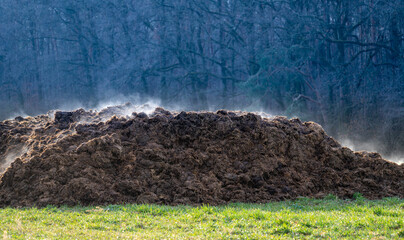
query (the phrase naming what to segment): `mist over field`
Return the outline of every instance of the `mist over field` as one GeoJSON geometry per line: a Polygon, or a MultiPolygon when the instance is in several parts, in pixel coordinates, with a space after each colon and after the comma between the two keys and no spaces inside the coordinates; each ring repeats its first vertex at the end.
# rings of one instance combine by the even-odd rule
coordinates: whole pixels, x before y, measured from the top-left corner
{"type": "Polygon", "coordinates": [[[404,156],[404,2],[400,0],[357,0],[310,0],[264,1],[226,0],[150,0],[140,1],[118,0],[54,1],[2,0],[0,6],[0,119],[42,114],[54,109],[72,110],[83,107],[87,109],[101,109],[107,106],[131,102],[139,105],[147,103],[152,108],[159,106],[174,110],[211,110],[225,109],[264,112],[318,122],[328,133],[345,145],[357,150],[378,151],[393,161],[403,162],[404,156]]]}

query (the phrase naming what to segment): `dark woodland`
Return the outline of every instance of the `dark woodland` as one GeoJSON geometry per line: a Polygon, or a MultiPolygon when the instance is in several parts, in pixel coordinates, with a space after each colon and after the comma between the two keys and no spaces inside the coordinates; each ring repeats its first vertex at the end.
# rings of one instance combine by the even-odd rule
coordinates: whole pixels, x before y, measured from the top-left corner
{"type": "Polygon", "coordinates": [[[332,136],[340,140],[349,139],[363,146],[369,145],[386,156],[404,154],[404,0],[135,0],[37,0],[1,0],[0,5],[0,120],[22,115],[38,115],[53,109],[77,106],[92,108],[104,102],[135,98],[138,103],[156,100],[165,108],[187,110],[213,110],[222,109],[260,111],[318,122],[332,136]]]}

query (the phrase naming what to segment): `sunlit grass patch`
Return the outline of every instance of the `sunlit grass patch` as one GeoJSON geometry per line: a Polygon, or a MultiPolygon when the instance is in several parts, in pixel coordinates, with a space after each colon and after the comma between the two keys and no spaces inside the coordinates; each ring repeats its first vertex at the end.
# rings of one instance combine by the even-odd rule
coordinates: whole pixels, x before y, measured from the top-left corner
{"type": "Polygon", "coordinates": [[[0,210],[0,238],[7,239],[139,239],[267,239],[271,238],[280,239],[315,239],[319,238],[330,239],[395,239],[404,238],[404,199],[388,198],[378,201],[369,201],[360,196],[353,201],[341,200],[334,196],[330,195],[321,200],[303,198],[293,201],[277,202],[265,204],[249,204],[237,203],[215,207],[204,205],[199,207],[183,206],[178,207],[150,205],[114,205],[99,207],[56,207],[17,209],[8,208],[0,210]]]}

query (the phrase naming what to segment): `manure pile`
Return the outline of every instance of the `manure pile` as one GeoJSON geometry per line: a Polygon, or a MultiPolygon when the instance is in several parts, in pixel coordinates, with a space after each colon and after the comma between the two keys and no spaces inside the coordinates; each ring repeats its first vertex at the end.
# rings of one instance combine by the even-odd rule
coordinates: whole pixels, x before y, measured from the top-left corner
{"type": "Polygon", "coordinates": [[[395,196],[404,198],[404,166],[386,161],[377,153],[354,152],[344,147],[326,134],[320,125],[310,122],[302,122],[298,119],[289,120],[282,117],[266,118],[250,113],[223,111],[213,112],[170,112],[158,107],[152,114],[134,113],[127,116],[133,106],[129,104],[105,109],[100,112],[80,110],[69,112],[62,112],[34,117],[22,118],[0,122],[0,169],[0,206],[97,205],[128,203],[187,204],[222,204],[233,202],[262,203],[275,200],[294,199],[298,197],[321,197],[331,193],[342,198],[351,198],[356,191],[371,199],[395,196]]]}

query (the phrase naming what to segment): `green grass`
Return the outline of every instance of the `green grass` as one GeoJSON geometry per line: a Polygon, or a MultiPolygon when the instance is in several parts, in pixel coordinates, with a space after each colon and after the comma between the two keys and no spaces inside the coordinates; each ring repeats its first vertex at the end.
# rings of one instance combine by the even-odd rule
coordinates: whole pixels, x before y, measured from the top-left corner
{"type": "Polygon", "coordinates": [[[198,207],[182,206],[176,207],[149,205],[115,205],[103,207],[67,207],[55,208],[57,207],[18,209],[0,209],[0,238],[7,239],[292,239],[404,239],[404,199],[390,198],[379,201],[369,201],[359,196],[353,201],[340,200],[330,195],[322,200],[316,200],[303,198],[296,201],[279,202],[264,204],[232,204],[218,207],[204,206],[198,207]]]}

